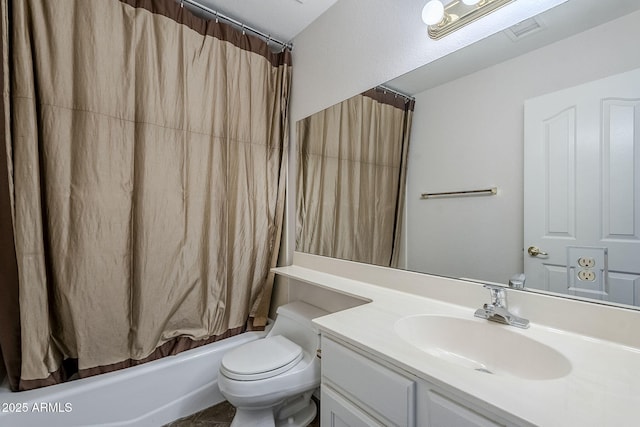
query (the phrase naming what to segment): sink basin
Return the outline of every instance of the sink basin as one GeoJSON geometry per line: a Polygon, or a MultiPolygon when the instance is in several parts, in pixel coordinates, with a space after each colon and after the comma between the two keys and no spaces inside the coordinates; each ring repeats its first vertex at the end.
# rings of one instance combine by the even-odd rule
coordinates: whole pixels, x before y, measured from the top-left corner
{"type": "Polygon", "coordinates": [[[394,324],[395,332],[410,344],[431,355],[455,364],[484,373],[514,377],[530,380],[546,380],[560,378],[567,375],[571,370],[571,364],[567,358],[553,348],[527,337],[522,333],[517,333],[508,329],[512,327],[484,321],[437,315],[419,315],[402,318],[394,324]]]}

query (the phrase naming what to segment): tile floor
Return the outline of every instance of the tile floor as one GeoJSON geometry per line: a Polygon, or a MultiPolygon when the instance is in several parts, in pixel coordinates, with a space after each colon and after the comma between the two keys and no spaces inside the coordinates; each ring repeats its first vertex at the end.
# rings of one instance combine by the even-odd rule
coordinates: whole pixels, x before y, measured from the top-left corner
{"type": "MultiPolygon", "coordinates": [[[[229,427],[235,413],[235,408],[227,402],[224,402],[187,417],[172,422],[163,427],[229,427]]],[[[309,426],[310,427],[320,427],[319,414],[309,426]]],[[[319,403],[316,399],[316,403],[319,409],[319,403]]]]}

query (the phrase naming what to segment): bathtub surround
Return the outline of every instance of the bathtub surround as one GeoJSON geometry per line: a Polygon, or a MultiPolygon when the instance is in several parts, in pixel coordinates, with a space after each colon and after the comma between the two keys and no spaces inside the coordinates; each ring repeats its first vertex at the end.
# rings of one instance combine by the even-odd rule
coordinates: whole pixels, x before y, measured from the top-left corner
{"type": "Polygon", "coordinates": [[[282,221],[288,130],[287,112],[291,66],[291,52],[272,53],[265,42],[224,25],[198,18],[172,0],[144,1],[68,1],[18,0],[2,2],[4,113],[3,131],[5,141],[0,209],[2,224],[2,295],[0,343],[12,390],[23,390],[63,382],[77,370],[80,377],[131,366],[266,324],[273,278],[269,268],[275,265],[282,221]],[[19,293],[19,313],[13,311],[19,293]]]}

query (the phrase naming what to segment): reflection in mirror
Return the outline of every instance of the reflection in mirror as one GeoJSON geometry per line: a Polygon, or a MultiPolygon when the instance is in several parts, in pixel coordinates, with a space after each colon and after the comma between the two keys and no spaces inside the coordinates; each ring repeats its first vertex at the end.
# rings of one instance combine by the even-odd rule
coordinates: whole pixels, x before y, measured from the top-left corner
{"type": "Polygon", "coordinates": [[[375,88],[297,122],[299,163],[296,250],[326,256],[379,265],[397,267],[404,206],[408,144],[414,103],[412,99],[383,88],[375,88]]]}
{"type": "Polygon", "coordinates": [[[607,301],[638,305],[640,266],[640,214],[637,209],[640,198],[640,181],[637,176],[640,165],[640,137],[640,68],[534,98],[525,102],[524,147],[525,151],[524,198],[524,236],[525,242],[524,273],[531,281],[530,287],[607,301]]]}
{"type": "MultiPolygon", "coordinates": [[[[636,40],[640,39],[640,2],[629,0],[598,2],[591,0],[571,0],[535,18],[540,28],[527,34],[517,28],[502,32],[386,84],[416,98],[407,168],[406,202],[397,267],[434,274],[504,284],[524,281],[525,288],[629,306],[640,306],[640,139],[639,75],[632,70],[640,68],[640,53],[636,40]],[[498,189],[496,196],[420,199],[421,194],[494,187],[498,189]],[[539,248],[538,254],[529,255],[529,247],[539,248]]],[[[325,229],[336,232],[332,225],[315,231],[322,238],[325,229]]],[[[347,253],[329,255],[349,259],[347,253]]],[[[309,248],[297,249],[321,255],[309,248]]],[[[359,199],[348,199],[358,205],[359,199]]]]}

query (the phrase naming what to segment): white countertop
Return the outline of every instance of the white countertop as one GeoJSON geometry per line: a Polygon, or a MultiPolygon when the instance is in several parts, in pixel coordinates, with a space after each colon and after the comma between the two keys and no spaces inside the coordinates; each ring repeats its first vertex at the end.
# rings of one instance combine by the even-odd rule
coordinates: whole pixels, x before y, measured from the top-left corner
{"type": "MultiPolygon", "coordinates": [[[[640,349],[549,327],[532,322],[529,329],[521,329],[492,322],[491,327],[506,328],[552,347],[570,360],[573,369],[566,377],[548,380],[528,380],[500,375],[489,375],[442,360],[413,346],[398,336],[394,330],[394,323],[405,316],[425,314],[436,314],[464,318],[472,321],[488,322],[474,317],[474,309],[330,274],[295,265],[274,269],[278,274],[369,301],[362,305],[313,320],[320,329],[436,385],[451,389],[492,411],[504,412],[533,425],[544,426],[640,426],[640,349]]],[[[526,312],[518,314],[526,318],[526,312]]]]}

